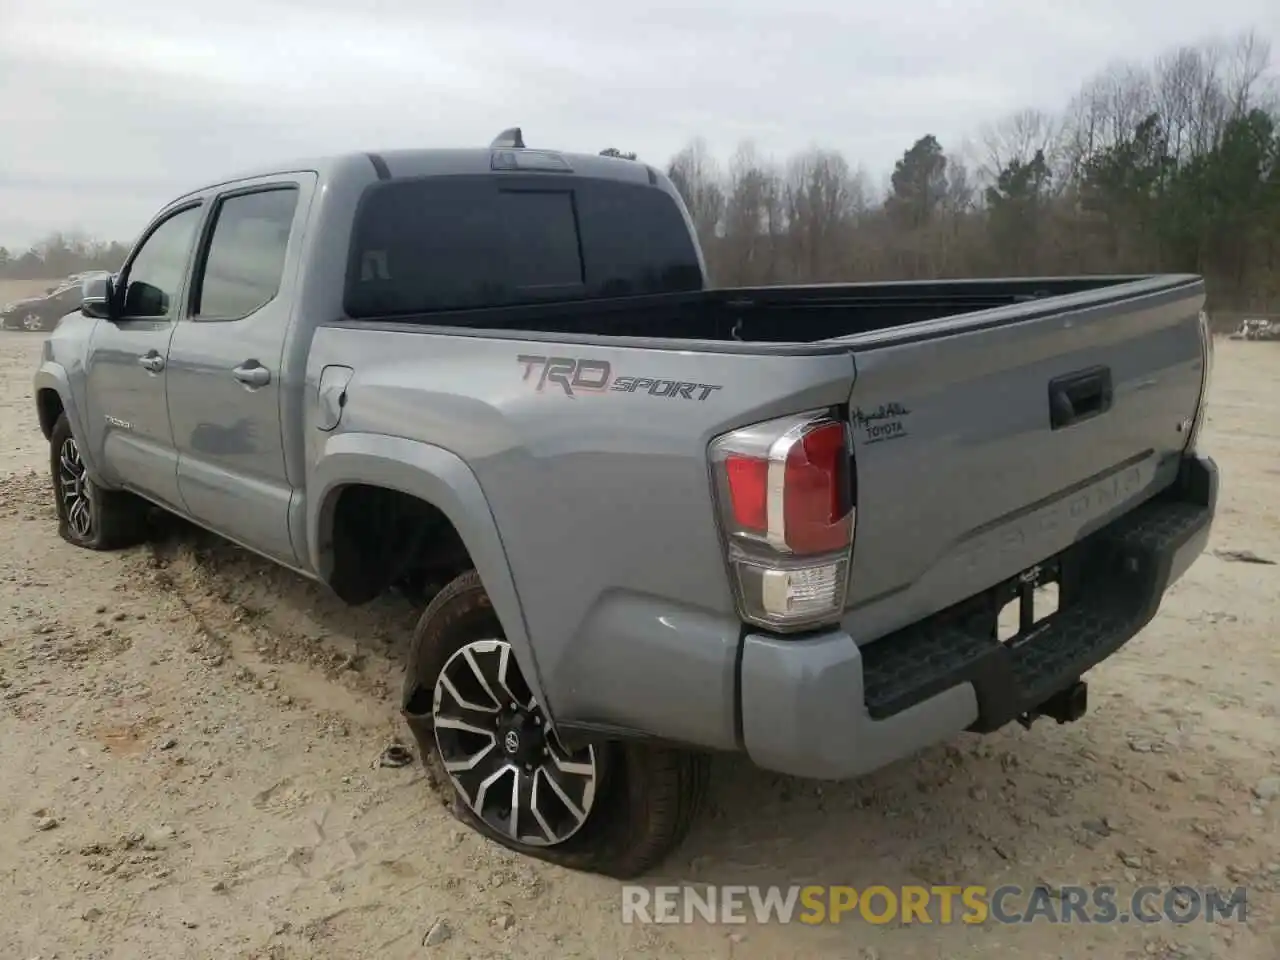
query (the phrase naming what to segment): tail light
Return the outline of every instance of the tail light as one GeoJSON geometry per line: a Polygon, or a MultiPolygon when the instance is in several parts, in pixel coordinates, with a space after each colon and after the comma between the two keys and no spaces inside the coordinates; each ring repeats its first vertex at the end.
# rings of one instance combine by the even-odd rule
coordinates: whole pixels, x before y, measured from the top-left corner
{"type": "Polygon", "coordinates": [[[1203,368],[1201,389],[1197,409],[1189,431],[1189,436],[1185,452],[1189,454],[1197,452],[1199,438],[1207,416],[1206,410],[1211,383],[1214,359],[1214,341],[1208,314],[1202,310],[1198,317],[1198,325],[1201,341],[1203,368]]]}
{"type": "Polygon", "coordinates": [[[739,429],[714,440],[709,452],[727,557],[740,614],[745,621],[781,632],[809,629],[838,620],[843,611],[855,518],[851,445],[847,424],[824,411],[773,420],[739,429]]]}

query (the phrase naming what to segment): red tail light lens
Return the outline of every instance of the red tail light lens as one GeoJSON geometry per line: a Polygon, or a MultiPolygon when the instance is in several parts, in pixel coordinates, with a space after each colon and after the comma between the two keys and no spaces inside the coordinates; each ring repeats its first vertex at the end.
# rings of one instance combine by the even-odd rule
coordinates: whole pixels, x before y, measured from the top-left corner
{"type": "Polygon", "coordinates": [[[734,521],[743,529],[762,534],[768,532],[767,506],[768,460],[739,455],[730,455],[724,460],[734,521]]]}
{"type": "Polygon", "coordinates": [[[848,545],[851,531],[846,433],[844,424],[829,422],[811,430],[792,446],[787,456],[784,473],[784,489],[785,543],[792,552],[800,554],[822,553],[837,550],[848,545]]]}

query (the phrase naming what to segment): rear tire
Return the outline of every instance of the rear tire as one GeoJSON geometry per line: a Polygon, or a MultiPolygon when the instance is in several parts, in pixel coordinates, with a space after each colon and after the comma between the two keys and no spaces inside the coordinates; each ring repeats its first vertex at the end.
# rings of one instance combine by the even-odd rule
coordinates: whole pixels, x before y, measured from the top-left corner
{"type": "Polygon", "coordinates": [[[66,413],[60,415],[53,428],[50,439],[51,457],[50,461],[59,536],[73,545],[94,550],[111,550],[133,545],[146,540],[148,504],[128,492],[103,490],[87,476],[77,442],[71,431],[66,413]]]}
{"type": "Polygon", "coordinates": [[[600,742],[569,755],[531,695],[526,699],[533,718],[523,727],[506,718],[507,699],[522,706],[527,688],[477,573],[471,570],[452,581],[431,601],[415,628],[404,686],[404,714],[416,741],[433,790],[459,820],[510,850],[570,868],[625,879],[650,871],[683,841],[702,806],[708,786],[709,758],[684,751],[631,742],[600,742]],[[504,739],[503,731],[518,733],[516,743],[545,724],[546,746],[529,766],[504,739]],[[464,692],[461,687],[478,665],[503,670],[507,680],[482,680],[464,692]],[[486,728],[456,734],[457,715],[450,712],[461,691],[468,724],[486,728]],[[558,801],[582,785],[564,773],[571,768],[592,784],[575,792],[576,813],[558,801]],[[478,747],[470,756],[459,752],[460,735],[478,747]],[[506,796],[511,796],[516,816],[501,808],[506,796]],[[472,762],[472,769],[455,771],[464,762],[472,762]],[[522,800],[532,801],[525,811],[522,800]]]}

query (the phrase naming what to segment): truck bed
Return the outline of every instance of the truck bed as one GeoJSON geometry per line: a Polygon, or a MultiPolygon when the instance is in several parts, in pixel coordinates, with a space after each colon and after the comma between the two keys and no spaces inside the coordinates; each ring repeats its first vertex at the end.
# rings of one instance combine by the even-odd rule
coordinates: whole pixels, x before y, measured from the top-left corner
{"type": "Polygon", "coordinates": [[[662,340],[702,343],[805,344],[857,337],[863,343],[934,336],[978,326],[1015,322],[1058,310],[1083,308],[1198,283],[1198,277],[1177,275],[1103,276],[810,285],[712,289],[673,294],[586,301],[559,301],[532,305],[352,320],[362,325],[374,323],[556,335],[574,339],[635,338],[657,348],[662,340]]]}

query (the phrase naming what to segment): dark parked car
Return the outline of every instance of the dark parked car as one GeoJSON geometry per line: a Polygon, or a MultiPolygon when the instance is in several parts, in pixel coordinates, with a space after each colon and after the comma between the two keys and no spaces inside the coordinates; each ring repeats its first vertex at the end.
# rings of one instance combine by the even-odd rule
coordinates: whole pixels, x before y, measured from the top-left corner
{"type": "Polygon", "coordinates": [[[59,286],[39,297],[23,299],[7,304],[0,313],[0,328],[31,331],[44,331],[53,329],[63,317],[80,309],[82,298],[82,283],[77,281],[59,286]]]}

